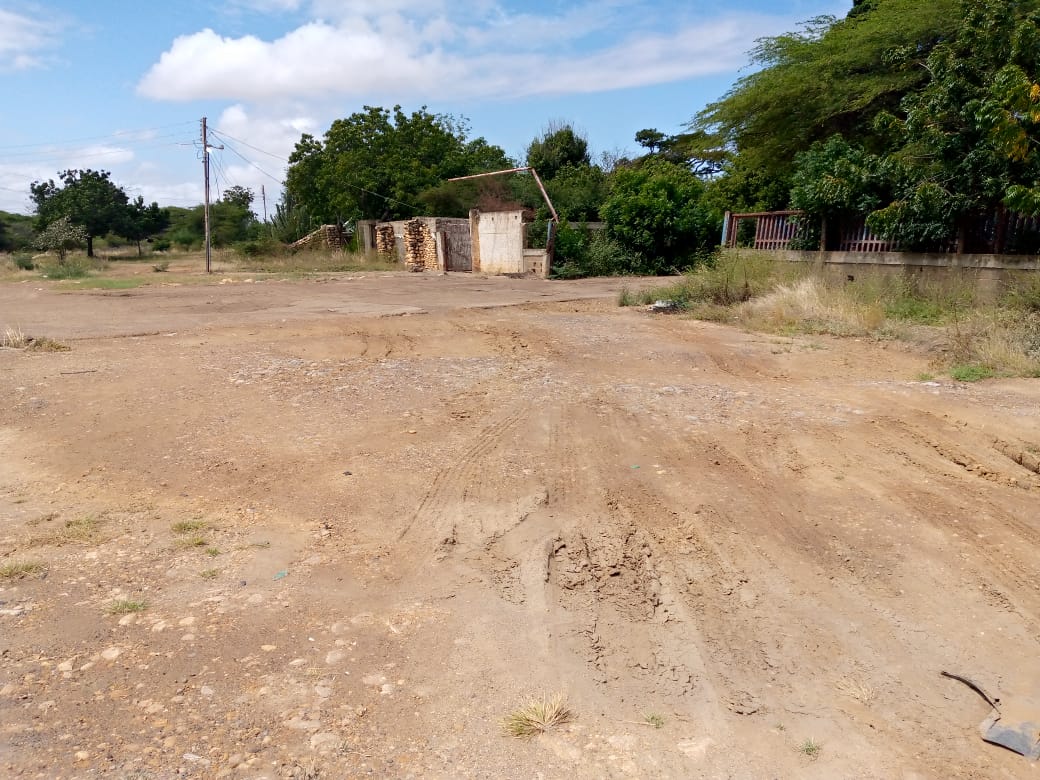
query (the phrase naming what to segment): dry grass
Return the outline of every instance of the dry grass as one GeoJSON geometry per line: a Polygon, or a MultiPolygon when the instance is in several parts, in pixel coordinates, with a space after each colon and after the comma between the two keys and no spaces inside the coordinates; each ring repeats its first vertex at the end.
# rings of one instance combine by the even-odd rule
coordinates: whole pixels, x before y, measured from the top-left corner
{"type": "Polygon", "coordinates": [[[330,251],[304,251],[293,253],[262,255],[251,257],[239,257],[234,260],[235,265],[242,270],[269,273],[302,273],[384,271],[403,270],[401,265],[363,254],[328,250],[330,251]]]}
{"type": "Polygon", "coordinates": [[[0,580],[18,579],[33,574],[42,573],[45,569],[42,563],[35,561],[21,561],[8,563],[0,566],[0,580]]]}
{"type": "Polygon", "coordinates": [[[81,518],[66,520],[62,526],[50,532],[32,536],[29,541],[30,546],[62,546],[70,544],[90,544],[98,541],[101,537],[101,521],[97,518],[90,516],[86,516],[81,518]]]}
{"type": "Polygon", "coordinates": [[[842,677],[835,685],[836,690],[840,693],[853,699],[865,705],[872,703],[876,697],[876,692],[874,688],[861,680],[851,677],[842,677]]]}
{"type": "Polygon", "coordinates": [[[67,345],[46,337],[33,337],[26,334],[18,327],[6,327],[0,335],[0,348],[23,349],[30,351],[51,352],[66,351],[70,349],[67,345]]]}
{"type": "Polygon", "coordinates": [[[737,324],[752,330],[786,334],[812,334],[909,340],[926,344],[938,354],[934,367],[971,380],[992,376],[1040,376],[1040,277],[1034,274],[1012,280],[999,303],[981,304],[976,297],[976,281],[967,275],[940,282],[924,280],[909,274],[897,275],[876,271],[838,282],[812,271],[807,265],[771,261],[768,255],[726,250],[712,264],[701,267],[670,286],[636,292],[623,291],[617,302],[626,307],[661,300],[670,301],[699,319],[737,324]]]}
{"type": "Polygon", "coordinates": [[[530,700],[521,708],[511,713],[504,719],[502,724],[506,733],[517,738],[530,738],[572,721],[575,714],[566,706],[566,696],[558,693],[551,696],[530,700]]]}

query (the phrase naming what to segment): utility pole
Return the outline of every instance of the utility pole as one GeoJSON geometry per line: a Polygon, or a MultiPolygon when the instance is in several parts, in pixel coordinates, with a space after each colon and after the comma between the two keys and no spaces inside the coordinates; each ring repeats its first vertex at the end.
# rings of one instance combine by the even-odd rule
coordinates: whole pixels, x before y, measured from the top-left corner
{"type": "Polygon", "coordinates": [[[203,117],[201,121],[201,135],[203,151],[204,181],[204,223],[205,245],[205,258],[206,274],[211,273],[211,248],[210,225],[210,170],[209,149],[207,135],[207,118],[203,117]]]}
{"type": "Polygon", "coordinates": [[[265,224],[267,221],[267,215],[266,196],[265,187],[262,183],[261,187],[261,191],[263,208],[263,220],[265,224]]]}

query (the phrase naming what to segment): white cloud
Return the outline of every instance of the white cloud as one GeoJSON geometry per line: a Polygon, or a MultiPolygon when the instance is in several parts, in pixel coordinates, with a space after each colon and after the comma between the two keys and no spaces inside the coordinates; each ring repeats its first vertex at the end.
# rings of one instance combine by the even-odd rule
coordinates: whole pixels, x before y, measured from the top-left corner
{"type": "Polygon", "coordinates": [[[648,30],[612,3],[596,14],[588,7],[577,8],[551,23],[535,15],[510,13],[490,4],[464,25],[453,20],[470,16],[455,10],[451,17],[439,13],[439,4],[404,0],[380,3],[376,12],[363,10],[369,2],[328,3],[318,0],[309,6],[313,14],[333,4],[338,12],[335,22],[315,19],[271,41],[252,36],[224,37],[209,29],[177,38],[137,85],[141,95],[164,100],[218,99],[244,101],[328,99],[333,97],[410,99],[487,98],[596,92],[664,83],[731,71],[743,64],[755,38],[789,28],[793,21],[787,17],[733,12],[714,19],[687,22],[667,31],[648,30]],[[617,38],[618,30],[633,30],[627,37],[617,38]]]}
{"type": "Polygon", "coordinates": [[[8,10],[0,9],[0,70],[25,70],[42,65],[44,61],[41,53],[55,44],[54,25],[8,10]]]}

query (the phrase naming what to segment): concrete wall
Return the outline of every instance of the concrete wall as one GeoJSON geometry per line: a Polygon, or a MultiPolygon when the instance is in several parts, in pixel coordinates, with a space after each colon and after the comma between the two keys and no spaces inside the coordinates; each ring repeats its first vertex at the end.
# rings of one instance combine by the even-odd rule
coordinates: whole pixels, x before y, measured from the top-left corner
{"type": "Polygon", "coordinates": [[[471,231],[473,238],[473,270],[489,274],[521,274],[526,272],[524,259],[525,241],[525,231],[522,211],[482,212],[474,210],[471,214],[471,231]]]}
{"type": "Polygon", "coordinates": [[[845,281],[870,274],[878,274],[908,278],[931,284],[956,286],[972,284],[981,300],[994,300],[1004,292],[1008,283],[1018,274],[1024,272],[1040,273],[1040,257],[1020,255],[936,254],[893,252],[865,253],[850,252],[776,251],[761,250],[763,255],[787,262],[809,264],[825,275],[838,281],[845,281]]]}

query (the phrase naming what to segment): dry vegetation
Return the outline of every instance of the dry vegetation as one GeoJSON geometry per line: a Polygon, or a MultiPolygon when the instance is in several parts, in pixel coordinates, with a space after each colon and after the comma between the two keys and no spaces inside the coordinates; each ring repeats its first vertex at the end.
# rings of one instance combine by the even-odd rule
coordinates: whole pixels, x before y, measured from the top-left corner
{"type": "Polygon", "coordinates": [[[803,333],[905,340],[926,344],[934,351],[934,366],[957,379],[968,381],[995,376],[1040,376],[1040,280],[1028,272],[1010,280],[996,302],[982,302],[975,293],[973,280],[943,284],[920,282],[912,277],[871,274],[838,284],[804,266],[774,263],[761,253],[727,251],[710,266],[702,266],[673,285],[643,291],[637,295],[622,291],[619,305],[649,304],[664,299],[695,318],[740,325],[751,330],[788,334],[803,333]]]}

